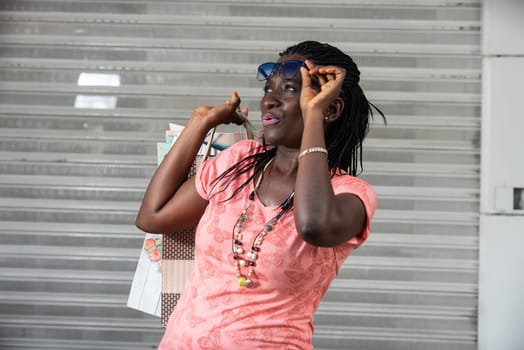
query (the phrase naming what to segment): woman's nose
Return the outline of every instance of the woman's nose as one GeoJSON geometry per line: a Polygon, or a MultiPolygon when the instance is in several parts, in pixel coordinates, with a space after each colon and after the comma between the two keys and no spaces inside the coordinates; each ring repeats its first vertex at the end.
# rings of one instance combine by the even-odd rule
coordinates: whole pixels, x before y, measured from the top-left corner
{"type": "Polygon", "coordinates": [[[263,105],[266,109],[270,109],[274,107],[276,107],[280,105],[280,98],[278,94],[272,91],[267,91],[262,100],[263,105]]]}

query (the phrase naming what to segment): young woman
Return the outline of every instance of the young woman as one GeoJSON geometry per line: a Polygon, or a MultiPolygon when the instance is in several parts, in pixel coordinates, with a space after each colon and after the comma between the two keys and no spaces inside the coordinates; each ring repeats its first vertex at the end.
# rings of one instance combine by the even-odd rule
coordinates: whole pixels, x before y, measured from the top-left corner
{"type": "Polygon", "coordinates": [[[347,256],[366,240],[376,205],[376,196],[369,184],[355,177],[361,166],[362,144],[374,106],[367,100],[359,85],[359,70],[351,58],[333,46],[312,41],[306,41],[290,47],[283,52],[277,62],[268,62],[259,66],[257,79],[265,81],[264,94],[260,102],[263,142],[248,140],[237,143],[203,164],[195,177],[186,180],[186,175],[208,131],[219,124],[244,122],[235,112],[240,109],[240,97],[234,92],[229,101],[214,107],[201,106],[195,109],[182,133],[152,178],[144,197],[136,222],[138,227],[147,232],[170,232],[197,225],[194,269],[170,320],[158,349],[312,349],[313,313],[347,256]]]}

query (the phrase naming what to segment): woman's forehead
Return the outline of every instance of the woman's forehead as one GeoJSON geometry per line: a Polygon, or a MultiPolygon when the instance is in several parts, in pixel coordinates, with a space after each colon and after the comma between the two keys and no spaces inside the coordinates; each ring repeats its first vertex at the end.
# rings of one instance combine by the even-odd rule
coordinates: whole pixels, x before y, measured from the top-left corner
{"type": "Polygon", "coordinates": [[[290,60],[294,60],[305,61],[306,58],[303,56],[299,54],[294,54],[294,53],[292,54],[288,54],[280,57],[277,61],[277,63],[278,63],[290,60]]]}

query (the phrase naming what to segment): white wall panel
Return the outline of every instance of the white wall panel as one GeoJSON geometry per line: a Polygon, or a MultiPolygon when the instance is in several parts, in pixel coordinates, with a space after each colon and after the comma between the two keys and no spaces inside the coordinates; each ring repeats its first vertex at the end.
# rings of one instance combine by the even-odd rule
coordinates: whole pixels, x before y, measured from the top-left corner
{"type": "Polygon", "coordinates": [[[481,220],[481,229],[480,272],[479,281],[480,287],[479,310],[479,350],[494,350],[498,349],[513,350],[521,350],[524,343],[524,336],[521,325],[523,321],[524,303],[522,296],[524,289],[524,280],[523,276],[524,256],[521,251],[524,234],[524,216],[512,216],[482,215],[481,220]]]}
{"type": "Polygon", "coordinates": [[[483,21],[485,25],[483,29],[483,89],[481,181],[480,261],[479,282],[479,315],[478,328],[479,350],[491,350],[502,349],[515,350],[523,348],[524,339],[520,325],[524,322],[524,304],[521,297],[524,292],[524,262],[522,253],[519,249],[524,243],[524,167],[521,154],[524,144],[522,133],[524,129],[523,114],[521,110],[522,92],[524,88],[524,43],[521,39],[524,34],[524,3],[520,1],[502,0],[504,1],[484,0],[483,21]]]}
{"type": "Polygon", "coordinates": [[[524,33],[524,2],[517,0],[483,0],[483,7],[484,14],[483,19],[483,35],[482,40],[483,54],[488,56],[497,55],[524,55],[524,40],[522,40],[522,33],[524,33]]]}
{"type": "Polygon", "coordinates": [[[485,57],[484,62],[484,74],[483,79],[484,83],[483,126],[483,167],[482,192],[484,196],[482,211],[488,213],[513,212],[513,188],[524,188],[524,162],[518,160],[520,152],[524,147],[524,113],[520,107],[520,103],[524,89],[524,59],[520,57],[485,57]],[[502,199],[496,200],[502,196],[507,189],[512,193],[508,203],[502,199]]]}

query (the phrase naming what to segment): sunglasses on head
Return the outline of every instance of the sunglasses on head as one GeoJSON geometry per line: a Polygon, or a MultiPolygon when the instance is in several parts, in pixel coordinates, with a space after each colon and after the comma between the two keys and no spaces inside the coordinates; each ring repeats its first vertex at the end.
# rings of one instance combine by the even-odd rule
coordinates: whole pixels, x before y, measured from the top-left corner
{"type": "Polygon", "coordinates": [[[262,81],[267,80],[275,73],[282,76],[286,79],[290,79],[294,77],[299,71],[301,67],[307,67],[304,61],[296,60],[290,60],[286,61],[277,63],[273,62],[267,62],[259,65],[257,73],[257,80],[262,81]]]}

